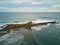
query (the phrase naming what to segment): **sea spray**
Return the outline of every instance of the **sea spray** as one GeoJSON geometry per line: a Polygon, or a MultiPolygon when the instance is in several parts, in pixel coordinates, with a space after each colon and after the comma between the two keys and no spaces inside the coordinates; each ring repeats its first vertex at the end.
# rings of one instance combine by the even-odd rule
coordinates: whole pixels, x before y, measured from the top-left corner
{"type": "MultiPolygon", "coordinates": [[[[41,29],[49,26],[53,24],[49,23],[46,25],[37,26],[31,27],[32,31],[33,29],[37,31],[41,30],[41,29]]],[[[55,20],[43,20],[37,19],[34,21],[32,21],[33,24],[42,23],[49,22],[53,22],[55,20]]]]}
{"type": "Polygon", "coordinates": [[[43,20],[37,19],[31,22],[34,24],[39,23],[51,22],[55,21],[53,20],[43,20]]]}
{"type": "Polygon", "coordinates": [[[31,27],[32,31],[33,29],[37,31],[38,31],[42,29],[43,28],[49,27],[50,24],[46,25],[39,26],[31,27]]]}
{"type": "Polygon", "coordinates": [[[19,34],[19,30],[16,34],[15,32],[11,30],[11,33],[4,35],[1,37],[0,38],[0,42],[4,42],[2,43],[0,43],[0,45],[10,45],[11,43],[11,45],[16,43],[16,45],[23,43],[24,38],[23,34],[22,36],[20,32],[19,34]],[[19,42],[21,43],[18,43],[19,42]]]}

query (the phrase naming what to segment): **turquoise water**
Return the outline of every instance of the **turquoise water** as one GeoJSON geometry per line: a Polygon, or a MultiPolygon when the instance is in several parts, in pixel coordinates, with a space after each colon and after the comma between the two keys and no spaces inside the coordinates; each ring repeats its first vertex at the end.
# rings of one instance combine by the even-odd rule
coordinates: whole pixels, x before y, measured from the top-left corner
{"type": "MultiPolygon", "coordinates": [[[[15,29],[19,31],[11,31],[11,33],[4,35],[2,37],[0,37],[0,45],[60,45],[60,24],[54,24],[54,25],[51,25],[41,28],[40,30],[31,29],[32,31],[31,32],[29,31],[28,30],[30,30],[30,29],[15,29]],[[21,30],[27,30],[27,31],[25,31],[26,33],[24,33],[24,31],[21,31],[21,30]],[[30,32],[30,33],[27,32],[30,32]],[[27,35],[27,34],[29,34],[27,35]],[[25,36],[25,37],[24,37],[25,36]],[[30,37],[29,37],[30,36],[30,37]]],[[[45,12],[45,13],[44,12],[41,12],[41,13],[19,13],[19,12],[17,13],[17,12],[2,12],[0,13],[0,25],[4,25],[4,24],[16,23],[14,21],[18,21],[19,24],[21,21],[23,24],[24,22],[32,21],[37,19],[39,19],[39,20],[54,20],[60,22],[60,13],[59,12],[45,12]]],[[[40,27],[39,27],[40,28],[40,27]]]]}

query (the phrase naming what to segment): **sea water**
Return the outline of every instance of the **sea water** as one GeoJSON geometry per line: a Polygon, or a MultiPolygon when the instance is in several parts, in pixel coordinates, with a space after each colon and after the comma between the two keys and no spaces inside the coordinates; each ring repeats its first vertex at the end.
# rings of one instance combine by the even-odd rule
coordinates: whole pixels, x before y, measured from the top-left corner
{"type": "MultiPolygon", "coordinates": [[[[7,34],[0,37],[0,45],[60,45],[60,24],[53,24],[51,25],[49,24],[47,25],[35,27],[30,28],[32,29],[29,29],[25,28],[27,29],[22,28],[20,29],[10,30],[10,33],[7,34]]],[[[41,12],[37,13],[39,12],[32,13],[18,12],[0,12],[0,26],[7,24],[12,24],[21,23],[19,24],[30,22],[28,21],[33,21],[34,23],[34,20],[39,20],[41,21],[37,21],[37,23],[42,21],[42,22],[46,21],[45,22],[53,20],[59,22],[60,22],[60,12],[41,12]],[[17,22],[16,23],[16,21],[17,21],[17,22]]]]}

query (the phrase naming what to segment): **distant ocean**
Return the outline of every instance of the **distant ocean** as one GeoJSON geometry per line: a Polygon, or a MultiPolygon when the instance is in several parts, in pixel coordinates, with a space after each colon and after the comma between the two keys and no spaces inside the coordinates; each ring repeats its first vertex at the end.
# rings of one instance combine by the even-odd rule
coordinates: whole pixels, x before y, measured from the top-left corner
{"type": "MultiPolygon", "coordinates": [[[[60,24],[53,24],[48,26],[42,27],[44,28],[39,27],[36,29],[37,28],[33,29],[23,29],[25,28],[19,29],[15,29],[19,31],[12,31],[11,29],[11,33],[4,35],[1,37],[0,38],[0,45],[60,45],[60,24]]],[[[11,24],[16,22],[14,21],[18,21],[18,23],[23,23],[36,20],[41,20],[45,21],[43,20],[48,21],[46,20],[50,21],[53,20],[59,22],[60,22],[60,12],[39,12],[41,13],[37,12],[35,13],[31,13],[17,12],[0,12],[0,26],[7,24],[11,24]]]]}

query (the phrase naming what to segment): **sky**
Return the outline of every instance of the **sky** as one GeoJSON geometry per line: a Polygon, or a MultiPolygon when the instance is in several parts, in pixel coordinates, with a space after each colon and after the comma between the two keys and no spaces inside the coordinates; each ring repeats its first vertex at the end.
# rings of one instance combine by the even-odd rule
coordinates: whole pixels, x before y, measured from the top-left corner
{"type": "Polygon", "coordinates": [[[0,12],[60,12],[60,0],[0,0],[0,12]]]}

